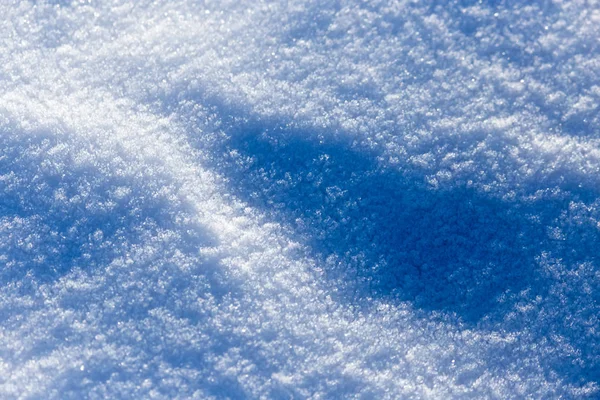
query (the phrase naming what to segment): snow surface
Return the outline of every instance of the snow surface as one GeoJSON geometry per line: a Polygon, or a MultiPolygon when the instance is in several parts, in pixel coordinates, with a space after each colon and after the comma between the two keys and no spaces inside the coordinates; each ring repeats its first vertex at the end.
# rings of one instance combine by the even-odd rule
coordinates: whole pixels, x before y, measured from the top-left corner
{"type": "Polygon", "coordinates": [[[0,398],[16,398],[353,398],[376,399],[419,398],[599,398],[600,389],[600,4],[595,1],[480,1],[326,0],[238,1],[4,0],[0,10],[0,398]]]}

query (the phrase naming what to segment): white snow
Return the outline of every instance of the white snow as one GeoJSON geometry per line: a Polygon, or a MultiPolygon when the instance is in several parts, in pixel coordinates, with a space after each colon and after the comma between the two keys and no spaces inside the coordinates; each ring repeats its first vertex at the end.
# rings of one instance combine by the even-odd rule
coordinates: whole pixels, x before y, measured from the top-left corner
{"type": "Polygon", "coordinates": [[[580,398],[600,396],[600,118],[600,4],[588,1],[549,1],[532,4],[506,1],[237,1],[8,0],[0,6],[0,398],[236,398],[580,398]]]}

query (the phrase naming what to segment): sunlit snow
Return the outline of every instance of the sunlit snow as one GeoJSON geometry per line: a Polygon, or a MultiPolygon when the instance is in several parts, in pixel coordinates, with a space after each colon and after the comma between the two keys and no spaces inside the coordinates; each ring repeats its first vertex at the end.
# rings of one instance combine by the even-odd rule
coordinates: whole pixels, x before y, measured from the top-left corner
{"type": "Polygon", "coordinates": [[[596,398],[600,395],[600,6],[596,1],[454,1],[318,0],[244,1],[6,0],[0,8],[0,398],[313,399],[596,398]]]}

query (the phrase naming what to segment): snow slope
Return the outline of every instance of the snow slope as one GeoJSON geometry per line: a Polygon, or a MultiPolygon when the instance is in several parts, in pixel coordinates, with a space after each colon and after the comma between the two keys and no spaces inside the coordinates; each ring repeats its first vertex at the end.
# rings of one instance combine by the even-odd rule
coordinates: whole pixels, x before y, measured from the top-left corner
{"type": "Polygon", "coordinates": [[[594,398],[600,396],[600,114],[600,4],[594,1],[359,1],[233,1],[9,0],[0,5],[0,398],[390,398],[594,398]]]}

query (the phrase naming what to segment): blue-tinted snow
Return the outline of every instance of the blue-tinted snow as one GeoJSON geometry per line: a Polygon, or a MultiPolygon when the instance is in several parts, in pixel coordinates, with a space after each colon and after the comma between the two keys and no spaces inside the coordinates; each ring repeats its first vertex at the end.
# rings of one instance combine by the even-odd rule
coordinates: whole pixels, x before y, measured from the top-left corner
{"type": "Polygon", "coordinates": [[[597,255],[600,244],[600,86],[600,5],[587,1],[460,1],[452,2],[376,1],[15,1],[0,4],[0,220],[0,398],[592,398],[600,396],[600,260],[597,255]]]}

